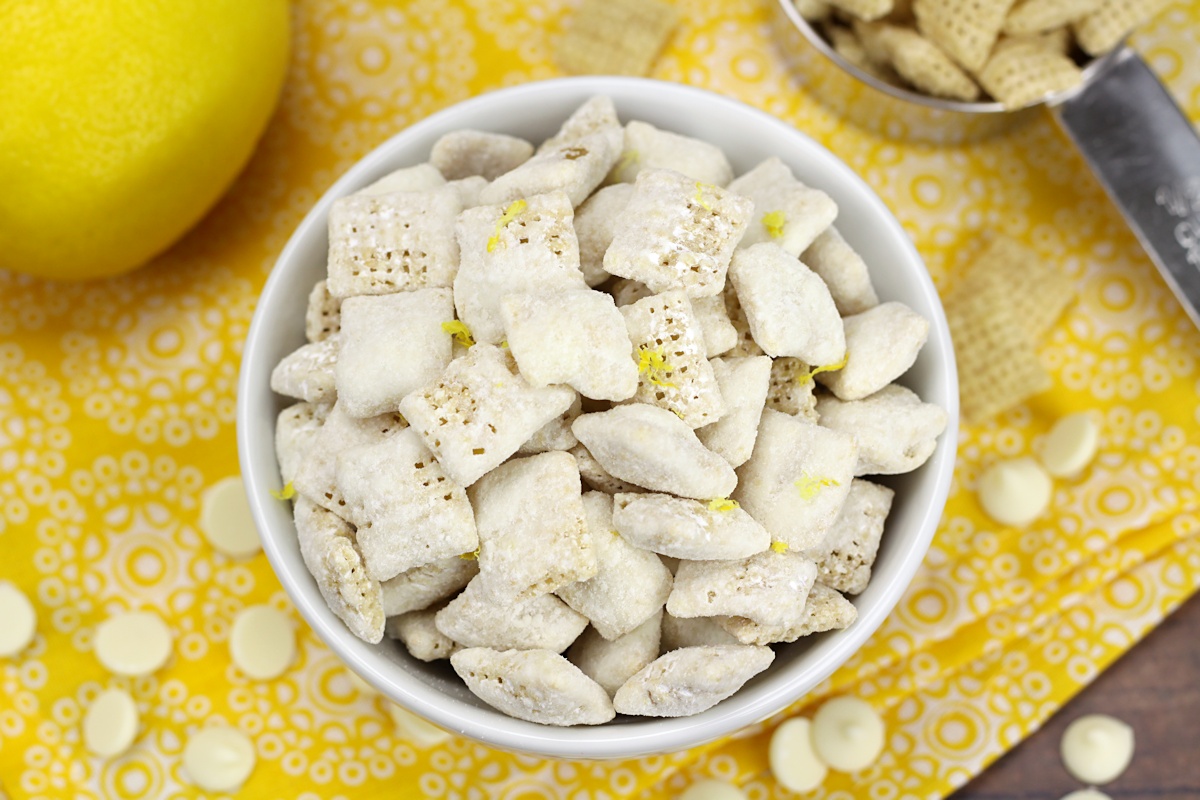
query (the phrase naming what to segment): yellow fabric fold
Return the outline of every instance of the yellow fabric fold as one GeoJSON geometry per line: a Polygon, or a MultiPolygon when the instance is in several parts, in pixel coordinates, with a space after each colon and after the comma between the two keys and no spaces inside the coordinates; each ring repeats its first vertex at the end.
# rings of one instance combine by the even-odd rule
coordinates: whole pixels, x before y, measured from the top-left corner
{"type": "MultiPolygon", "coordinates": [[[[970,660],[930,673],[928,665],[909,664],[887,685],[856,686],[856,692],[882,711],[889,735],[885,752],[874,766],[853,775],[833,773],[811,796],[816,800],[839,797],[842,791],[858,798],[868,791],[894,797],[948,795],[1039,727],[1051,715],[1200,587],[1200,536],[1199,532],[1165,547],[1161,552],[1088,593],[1076,605],[1048,613],[1024,635],[1021,647],[982,647],[970,660]],[[901,687],[903,678],[915,676],[915,686],[901,687]]],[[[708,750],[701,758],[640,795],[644,798],[670,797],[683,786],[702,777],[720,777],[769,798],[788,796],[770,779],[766,747],[775,724],[769,720],[749,736],[740,736],[708,750]]]]}

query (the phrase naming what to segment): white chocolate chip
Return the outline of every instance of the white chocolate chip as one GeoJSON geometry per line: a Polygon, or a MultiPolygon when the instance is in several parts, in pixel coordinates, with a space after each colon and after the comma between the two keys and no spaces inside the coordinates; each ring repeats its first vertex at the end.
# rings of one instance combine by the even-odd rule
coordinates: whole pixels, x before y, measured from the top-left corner
{"type": "Polygon", "coordinates": [[[1061,744],[1061,753],[1064,764],[1068,771],[1079,780],[1091,784],[1105,784],[1117,778],[1128,766],[1132,758],[1134,747],[1134,732],[1129,725],[1111,716],[1099,714],[1094,714],[1081,717],[1073,721],[1064,732],[1061,744]]]}
{"type": "Polygon", "coordinates": [[[0,657],[13,657],[29,646],[36,634],[36,612],[28,597],[16,586],[8,581],[0,581],[0,657]]]}
{"type": "Polygon", "coordinates": [[[239,475],[220,480],[203,493],[200,521],[200,528],[205,537],[216,550],[235,558],[247,558],[257,553],[261,548],[261,542],[251,514],[242,480],[239,475]]]}
{"type": "Polygon", "coordinates": [[[94,651],[101,664],[113,674],[135,677],[148,675],[160,669],[169,659],[173,642],[171,631],[160,617],[152,612],[141,611],[118,614],[107,619],[97,627],[94,639],[94,651]]]}
{"type": "Polygon", "coordinates": [[[235,665],[250,678],[260,680],[269,680],[277,677],[287,670],[294,660],[296,652],[295,632],[287,615],[267,605],[257,605],[244,608],[235,619],[230,633],[229,644],[231,656],[235,665]]]}
{"type": "Polygon", "coordinates": [[[679,800],[746,800],[746,795],[737,787],[726,782],[709,779],[705,779],[692,784],[679,796],[679,800]]]}
{"type": "Polygon", "coordinates": [[[1054,477],[1068,478],[1078,475],[1094,458],[1098,446],[1099,430],[1093,416],[1086,412],[1079,412],[1062,417],[1056,422],[1047,435],[1042,445],[1041,454],[1041,461],[1048,473],[1054,477]]]}
{"type": "Polygon", "coordinates": [[[997,462],[983,472],[978,479],[977,490],[978,498],[985,512],[998,523],[1016,527],[1024,527],[1039,517],[1049,505],[1052,493],[1052,480],[1044,469],[1032,458],[1022,457],[997,462]]]}
{"type": "Polygon", "coordinates": [[[88,750],[102,758],[113,758],[125,752],[132,743],[138,730],[139,718],[136,704],[128,692],[115,687],[100,693],[89,706],[84,718],[82,727],[83,741],[88,750]]]}
{"type": "Polygon", "coordinates": [[[787,720],[777,727],[771,738],[769,749],[769,763],[771,771],[778,783],[792,792],[801,793],[816,789],[824,780],[828,771],[827,766],[817,756],[813,743],[811,721],[805,718],[798,717],[787,720]]]}
{"type": "Polygon", "coordinates": [[[1061,800],[1112,800],[1108,795],[1095,789],[1087,788],[1072,792],[1062,797],[1061,800]]]}
{"type": "Polygon", "coordinates": [[[853,772],[863,769],[873,763],[881,754],[884,744],[885,731],[883,721],[871,705],[857,697],[843,696],[828,701],[821,706],[813,717],[811,733],[813,745],[817,755],[830,768],[844,772],[853,772]]]}
{"type": "Polygon", "coordinates": [[[387,709],[393,721],[398,733],[408,741],[422,748],[432,747],[451,738],[451,734],[418,716],[395,704],[387,703],[387,709]]]}
{"type": "Polygon", "coordinates": [[[208,727],[194,734],[189,740],[183,752],[183,765],[193,783],[207,792],[232,792],[239,788],[246,780],[254,769],[256,758],[254,746],[250,739],[238,730],[227,727],[208,727]]]}

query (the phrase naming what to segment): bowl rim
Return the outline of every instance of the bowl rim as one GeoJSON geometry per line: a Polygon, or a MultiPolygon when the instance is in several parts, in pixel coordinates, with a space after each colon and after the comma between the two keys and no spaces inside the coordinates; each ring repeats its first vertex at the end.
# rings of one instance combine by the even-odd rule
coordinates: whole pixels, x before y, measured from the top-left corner
{"type": "MultiPolygon", "coordinates": [[[[358,160],[322,195],[297,226],[277,259],[260,295],[244,345],[238,383],[237,430],[239,461],[251,511],[273,572],[303,618],[339,659],[388,698],[444,728],[492,746],[548,757],[598,759],[629,758],[684,749],[730,734],[775,715],[810,691],[861,648],[897,604],[923,560],[944,509],[953,474],[957,437],[958,411],[957,377],[952,342],[937,292],[906,232],[885,204],[857,173],[821,144],[784,121],[737,100],[695,87],[652,79],[605,76],[559,78],[527,83],[485,93],[447,107],[404,128],[358,160]],[[304,588],[288,570],[265,510],[271,487],[258,484],[259,453],[252,438],[251,398],[269,389],[251,382],[275,365],[262,365],[267,311],[286,285],[289,269],[313,225],[326,225],[327,210],[332,201],[360,187],[407,141],[441,129],[445,121],[517,97],[563,102],[568,94],[579,104],[594,94],[656,94],[698,100],[799,139],[827,157],[829,167],[900,240],[907,258],[918,263],[918,288],[927,298],[933,313],[930,335],[946,355],[938,370],[946,383],[946,396],[939,399],[949,418],[933,458],[922,468],[935,470],[931,504],[920,510],[914,537],[902,554],[898,571],[880,599],[840,635],[839,643],[809,662],[801,673],[749,702],[732,704],[727,700],[698,716],[673,718],[648,718],[625,724],[558,728],[512,719],[493,709],[476,707],[436,691],[402,670],[386,675],[352,652],[354,635],[329,611],[315,586],[304,588]]],[[[278,470],[272,445],[270,468],[278,470]]]]}

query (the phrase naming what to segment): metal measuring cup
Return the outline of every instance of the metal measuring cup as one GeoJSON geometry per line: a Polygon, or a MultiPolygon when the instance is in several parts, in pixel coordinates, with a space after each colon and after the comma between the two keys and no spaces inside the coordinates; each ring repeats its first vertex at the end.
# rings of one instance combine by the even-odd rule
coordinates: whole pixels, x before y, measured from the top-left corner
{"type": "Polygon", "coordinates": [[[1200,136],[1155,74],[1134,51],[1123,45],[1085,65],[1081,86],[1012,111],[995,102],[961,102],[932,97],[886,83],[845,60],[798,12],[791,0],[778,0],[774,27],[794,71],[820,101],[857,124],[888,137],[951,144],[977,140],[1004,131],[1042,112],[1043,105],[1074,143],[1194,323],[1200,328],[1200,136]]]}

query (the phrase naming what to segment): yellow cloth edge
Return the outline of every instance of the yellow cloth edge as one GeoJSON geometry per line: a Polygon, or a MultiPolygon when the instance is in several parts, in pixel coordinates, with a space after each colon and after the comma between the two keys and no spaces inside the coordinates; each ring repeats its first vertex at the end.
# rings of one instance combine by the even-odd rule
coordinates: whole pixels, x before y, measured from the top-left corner
{"type": "MultiPolygon", "coordinates": [[[[1188,571],[1186,557],[1200,558],[1200,532],[1164,547],[1152,558],[1120,574],[1115,580],[1096,587],[1080,607],[1051,615],[1027,638],[1031,644],[1042,643],[1058,635],[1064,618],[1077,610],[1094,618],[1104,592],[1116,581],[1127,576],[1148,573],[1160,565],[1178,565],[1187,582],[1165,593],[1166,601],[1147,622],[1136,628],[1130,646],[1141,640],[1172,612],[1200,589],[1200,572],[1188,571]]],[[[704,748],[702,763],[682,766],[677,771],[692,781],[705,776],[705,762],[717,757],[730,756],[723,763],[734,763],[740,766],[737,774],[721,778],[748,789],[771,784],[767,759],[767,743],[776,723],[794,714],[790,712],[756,726],[754,730],[704,748]]],[[[1089,679],[1069,684],[1058,684],[1051,691],[1005,740],[983,751],[966,767],[942,777],[931,790],[935,793],[949,794],[1006,752],[1009,748],[1034,731],[1050,716],[1090,683],[1089,679]]],[[[998,664],[1008,655],[1002,647],[963,662],[951,672],[939,676],[921,688],[899,694],[880,704],[875,696],[865,697],[880,710],[891,736],[904,728],[907,720],[903,707],[905,702],[915,697],[935,697],[930,687],[941,687],[965,675],[985,686],[1009,680],[1005,669],[998,664]]],[[[877,771],[883,767],[895,768],[903,759],[886,752],[880,764],[853,776],[830,772],[821,792],[866,790],[877,771]]],[[[673,790],[679,788],[679,781],[665,774],[661,781],[645,789],[639,796],[645,800],[667,797],[667,785],[673,790]]],[[[1094,677],[1128,649],[1109,645],[1096,665],[1094,677]]]]}

